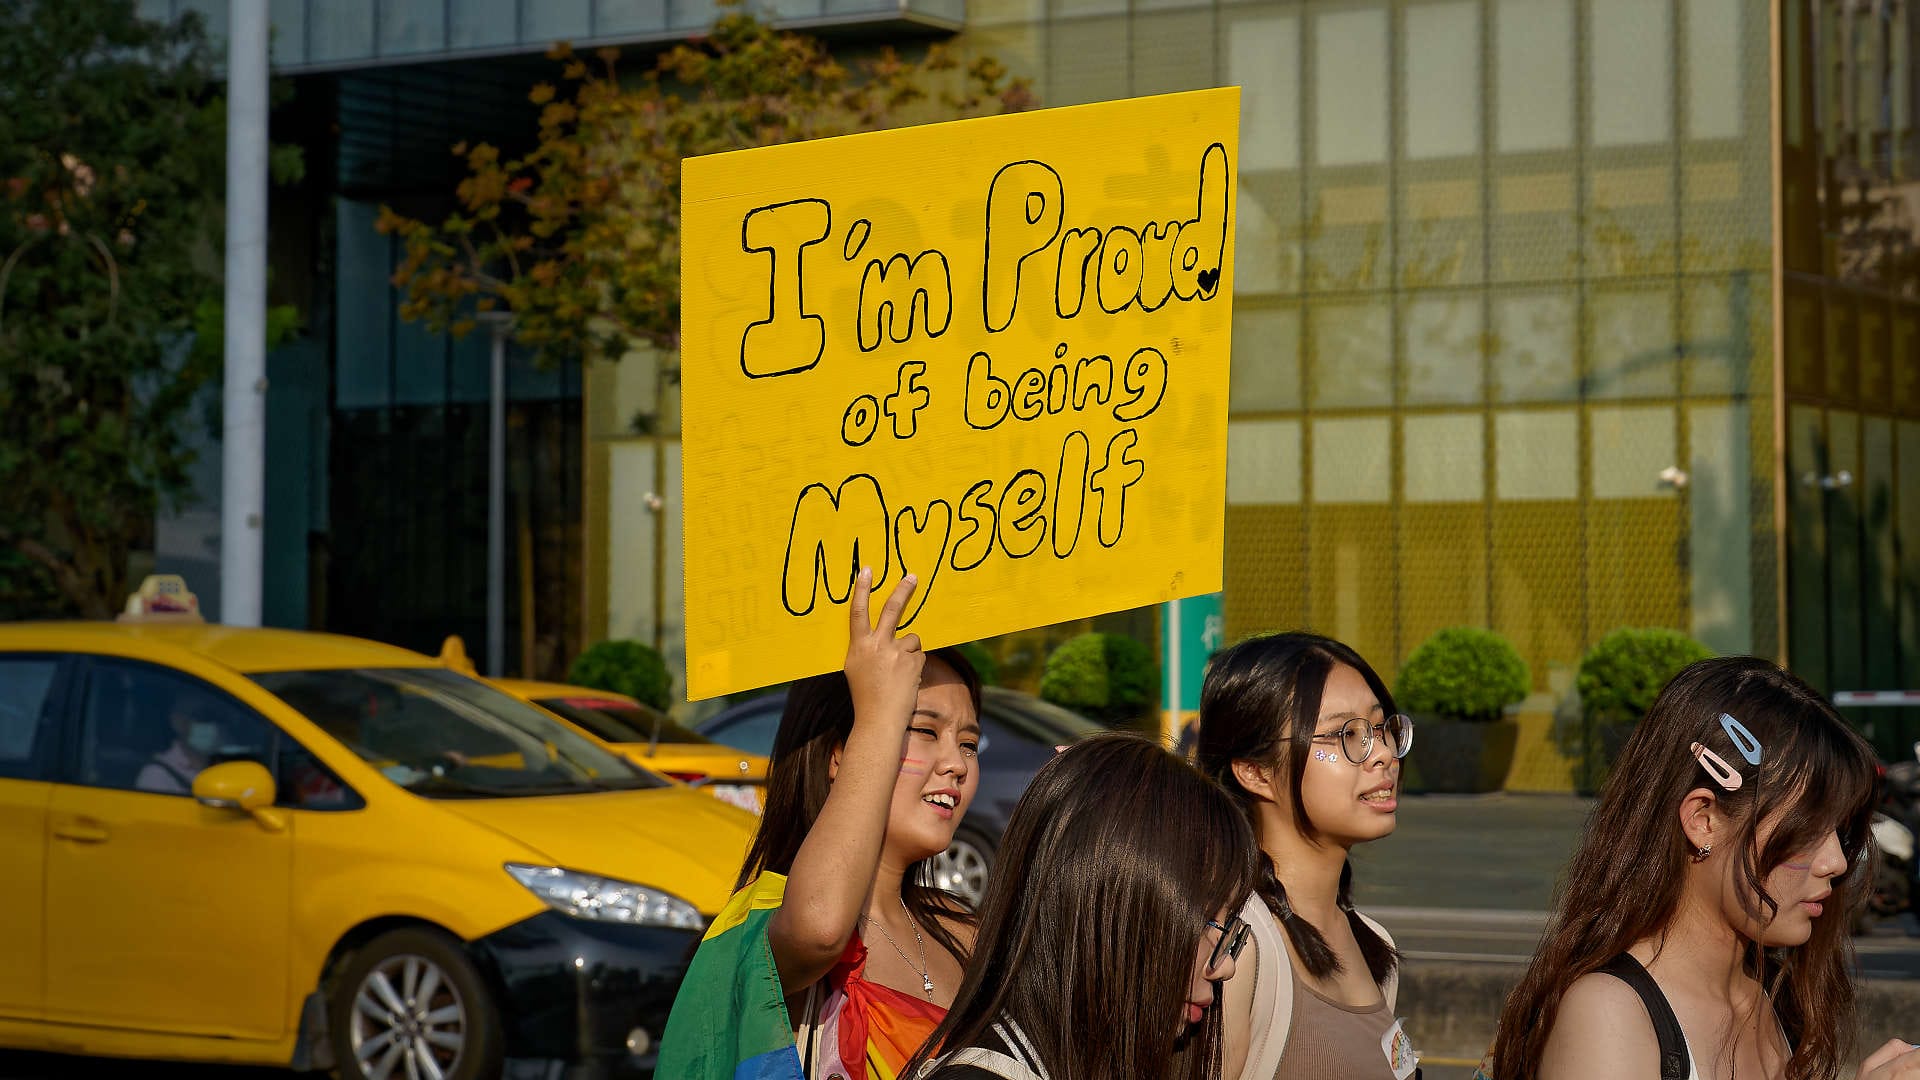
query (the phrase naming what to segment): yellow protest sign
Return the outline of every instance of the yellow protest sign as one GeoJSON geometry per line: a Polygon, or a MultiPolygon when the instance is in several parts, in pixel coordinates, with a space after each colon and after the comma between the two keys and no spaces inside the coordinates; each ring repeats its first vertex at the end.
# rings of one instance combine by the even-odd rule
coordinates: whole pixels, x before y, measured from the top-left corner
{"type": "Polygon", "coordinates": [[[1228,88],[947,123],[688,159],[682,175],[683,499],[689,696],[697,699],[835,669],[845,656],[848,599],[858,566],[871,566],[880,598],[907,572],[921,583],[901,623],[932,647],[1219,589],[1221,576],[1239,90],[1228,88]]]}

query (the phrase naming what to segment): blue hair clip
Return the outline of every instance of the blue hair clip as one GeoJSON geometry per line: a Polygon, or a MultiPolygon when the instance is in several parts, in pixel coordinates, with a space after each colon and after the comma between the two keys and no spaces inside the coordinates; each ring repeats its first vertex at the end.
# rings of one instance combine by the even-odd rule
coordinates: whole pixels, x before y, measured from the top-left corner
{"type": "Polygon", "coordinates": [[[1762,760],[1762,748],[1758,740],[1747,728],[1731,715],[1723,713],[1719,718],[1719,722],[1736,748],[1749,765],[1759,765],[1762,760]]]}

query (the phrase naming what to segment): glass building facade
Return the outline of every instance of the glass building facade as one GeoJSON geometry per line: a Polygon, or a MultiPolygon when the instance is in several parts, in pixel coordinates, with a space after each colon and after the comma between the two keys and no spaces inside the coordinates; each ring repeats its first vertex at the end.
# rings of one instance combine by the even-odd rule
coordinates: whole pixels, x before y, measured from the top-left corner
{"type": "MultiPolygon", "coordinates": [[[[1911,0],[980,0],[965,5],[809,0],[773,6],[790,25],[830,27],[848,50],[948,35],[962,52],[997,55],[1050,106],[1223,85],[1243,87],[1225,576],[1228,635],[1305,625],[1347,640],[1389,674],[1431,631],[1452,624],[1488,625],[1516,641],[1542,695],[1565,691],[1582,652],[1615,626],[1669,626],[1690,632],[1715,650],[1780,656],[1824,690],[1920,687],[1920,149],[1912,125],[1920,90],[1910,62],[1920,24],[1911,0]]],[[[384,554],[342,586],[341,537],[369,522],[404,533],[421,509],[389,491],[432,483],[397,476],[443,452],[451,489],[466,491],[485,342],[448,343],[398,321],[386,275],[395,253],[370,227],[380,201],[422,212],[452,189],[444,147],[463,138],[525,139],[524,89],[545,72],[535,53],[547,38],[643,43],[686,32],[697,5],[578,0],[275,0],[276,64],[294,79],[326,178],[306,197],[331,376],[328,627],[370,632],[404,611],[349,617],[387,573],[384,554]]],[[[659,357],[581,371],[516,374],[524,476],[516,489],[535,522],[566,518],[531,566],[544,644],[511,665],[548,675],[584,642],[611,635],[649,638],[677,656],[680,638],[678,401],[659,357]]],[[[446,520],[418,550],[478,550],[482,509],[469,492],[431,505],[446,520]]],[[[483,612],[466,567],[461,603],[483,612]]],[[[154,10],[224,5],[148,0],[154,10]]]]}

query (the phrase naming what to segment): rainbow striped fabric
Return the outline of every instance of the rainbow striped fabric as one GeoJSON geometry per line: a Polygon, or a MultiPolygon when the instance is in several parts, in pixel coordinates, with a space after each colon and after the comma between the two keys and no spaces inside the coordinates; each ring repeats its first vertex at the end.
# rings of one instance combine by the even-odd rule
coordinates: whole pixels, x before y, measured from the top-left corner
{"type": "Polygon", "coordinates": [[[802,1065],[767,934],[767,924],[784,899],[785,876],[764,872],[746,887],[733,895],[708,929],[677,994],[662,1040],[655,1076],[677,1080],[803,1080],[802,1065]]]}

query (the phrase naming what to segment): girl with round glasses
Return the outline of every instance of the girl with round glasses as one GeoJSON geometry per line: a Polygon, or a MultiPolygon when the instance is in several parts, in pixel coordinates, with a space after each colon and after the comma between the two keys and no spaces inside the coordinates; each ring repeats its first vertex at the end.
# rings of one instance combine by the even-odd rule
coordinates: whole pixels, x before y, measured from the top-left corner
{"type": "Polygon", "coordinates": [[[1318,1080],[1407,1080],[1418,1060],[1395,1014],[1398,955],[1386,930],[1354,908],[1351,899],[1352,869],[1347,855],[1354,845],[1385,837],[1394,830],[1403,758],[1413,743],[1412,722],[1398,712],[1384,683],[1365,660],[1343,643],[1304,632],[1252,637],[1214,656],[1204,677],[1196,755],[1200,768],[1227,789],[1252,824],[1264,856],[1262,882],[1242,914],[1252,933],[1239,967],[1254,974],[1225,985],[1225,1077],[1234,1080],[1312,1077],[1318,1080]]]}
{"type": "Polygon", "coordinates": [[[1235,955],[1248,937],[1238,914],[1256,884],[1256,848],[1243,814],[1218,787],[1153,741],[1118,733],[1088,737],[1066,748],[1041,768],[1017,804],[1004,834],[999,863],[982,908],[974,951],[950,1012],[903,1076],[924,1080],[1211,1080],[1219,1077],[1221,1024],[1215,986],[1235,979],[1235,955]]]}

